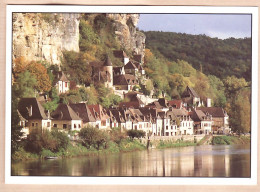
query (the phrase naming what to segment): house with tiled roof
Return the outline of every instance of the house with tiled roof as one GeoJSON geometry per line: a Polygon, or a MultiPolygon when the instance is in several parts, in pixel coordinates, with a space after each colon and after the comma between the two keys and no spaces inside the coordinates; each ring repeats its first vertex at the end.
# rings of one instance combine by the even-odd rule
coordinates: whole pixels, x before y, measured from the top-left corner
{"type": "Polygon", "coordinates": [[[97,124],[94,115],[93,116],[89,108],[86,103],[77,103],[75,104],[69,104],[69,105],[74,111],[82,120],[82,127],[86,127],[91,126],[96,127],[97,124]]]}
{"type": "Polygon", "coordinates": [[[113,67],[113,76],[122,75],[126,74],[125,73],[124,66],[120,67],[113,67]]]}
{"type": "Polygon", "coordinates": [[[143,58],[141,54],[135,54],[134,56],[133,54],[133,59],[137,62],[141,64],[143,63],[143,58]]]}
{"type": "Polygon", "coordinates": [[[197,93],[192,87],[187,86],[183,93],[182,93],[181,97],[184,103],[186,103],[190,106],[201,106],[200,96],[197,93]]]}
{"type": "Polygon", "coordinates": [[[177,109],[181,109],[185,107],[185,105],[182,100],[172,100],[168,101],[169,106],[177,109]]]}
{"type": "Polygon", "coordinates": [[[221,107],[197,107],[197,109],[203,111],[205,113],[209,113],[212,117],[212,122],[213,120],[212,127],[212,131],[215,132],[223,133],[228,134],[230,132],[229,123],[229,117],[226,111],[221,107]]]}
{"type": "Polygon", "coordinates": [[[82,122],[82,118],[79,117],[79,113],[78,115],[70,106],[66,104],[60,103],[57,108],[56,110],[51,113],[52,121],[52,127],[55,128],[62,130],[68,131],[73,130],[71,131],[75,130],[79,131],[82,127],[83,123],[82,122]]]}
{"type": "Polygon", "coordinates": [[[56,88],[58,92],[58,94],[60,94],[65,93],[69,91],[70,83],[70,82],[67,77],[64,73],[65,72],[59,71],[55,73],[53,73],[54,77],[53,86],[56,87],[56,88]]]}
{"type": "Polygon", "coordinates": [[[194,133],[194,122],[189,113],[186,109],[178,109],[170,108],[169,111],[171,111],[178,119],[179,123],[178,128],[179,130],[178,135],[193,135],[194,133]]]}
{"type": "Polygon", "coordinates": [[[115,89],[118,90],[125,90],[129,91],[132,90],[135,85],[138,85],[138,81],[136,79],[134,75],[126,74],[124,75],[122,75],[114,76],[114,81],[113,79],[115,89]]]}
{"type": "Polygon", "coordinates": [[[96,120],[96,127],[100,129],[109,129],[110,127],[110,118],[105,109],[99,104],[94,104],[96,105],[88,105],[88,107],[90,110],[90,111],[95,118],[96,120]]]}
{"type": "Polygon", "coordinates": [[[41,128],[50,130],[51,128],[51,119],[49,113],[45,113],[43,106],[40,103],[36,98],[21,98],[18,104],[18,114],[20,118],[20,125],[22,126],[25,133],[28,134],[35,129],[41,128]]]}
{"type": "Polygon", "coordinates": [[[125,120],[124,116],[120,110],[115,108],[111,108],[113,109],[109,109],[109,110],[112,115],[110,115],[113,119],[114,120],[110,122],[110,126],[113,127],[120,127],[123,131],[126,127],[126,118],[125,120]]]}
{"type": "Polygon", "coordinates": [[[138,130],[143,130],[146,134],[147,136],[149,132],[149,129],[151,126],[149,121],[141,111],[142,110],[137,109],[133,109],[131,108],[128,110],[132,113],[131,114],[133,121],[133,129],[138,130]]]}
{"type": "Polygon", "coordinates": [[[177,124],[177,118],[173,112],[174,111],[170,110],[166,112],[166,115],[169,122],[168,121],[168,125],[166,125],[165,130],[165,136],[176,136],[178,134],[179,130],[177,124]]]}
{"type": "Polygon", "coordinates": [[[124,95],[124,99],[128,101],[124,102],[121,102],[119,105],[119,107],[130,108],[136,108],[143,107],[145,106],[141,99],[137,96],[138,94],[138,93],[134,91],[131,91],[125,94],[124,95]]]}
{"type": "Polygon", "coordinates": [[[123,62],[125,66],[129,61],[129,58],[126,53],[122,50],[114,50],[113,53],[114,57],[115,57],[121,60],[122,64],[123,62]]]}
{"type": "Polygon", "coordinates": [[[126,74],[130,74],[135,76],[138,72],[138,69],[134,63],[135,62],[129,61],[124,67],[125,72],[126,74]]]}
{"type": "Polygon", "coordinates": [[[203,111],[195,108],[195,109],[192,110],[190,114],[191,114],[191,118],[193,119],[194,123],[194,133],[197,134],[208,134],[212,133],[212,116],[207,112],[204,113],[203,111]]]}

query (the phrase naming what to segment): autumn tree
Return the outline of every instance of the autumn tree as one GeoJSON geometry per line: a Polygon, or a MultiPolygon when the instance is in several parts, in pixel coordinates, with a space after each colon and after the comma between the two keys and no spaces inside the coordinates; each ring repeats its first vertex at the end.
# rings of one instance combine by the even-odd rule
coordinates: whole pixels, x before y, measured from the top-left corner
{"type": "Polygon", "coordinates": [[[51,90],[51,82],[49,76],[47,72],[47,70],[41,63],[32,61],[32,62],[29,63],[26,68],[30,73],[36,77],[37,81],[36,89],[40,92],[47,92],[51,90]]]}
{"type": "Polygon", "coordinates": [[[14,80],[15,82],[20,74],[25,72],[26,71],[30,72],[30,73],[37,81],[35,88],[38,92],[49,92],[47,91],[51,90],[51,82],[46,68],[39,62],[32,61],[30,62],[26,61],[24,57],[20,57],[14,60],[13,72],[14,80]]]}

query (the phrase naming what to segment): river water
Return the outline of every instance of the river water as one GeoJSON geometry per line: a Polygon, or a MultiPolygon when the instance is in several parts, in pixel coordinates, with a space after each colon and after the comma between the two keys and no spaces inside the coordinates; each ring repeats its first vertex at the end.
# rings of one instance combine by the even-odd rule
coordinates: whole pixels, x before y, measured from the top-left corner
{"type": "Polygon", "coordinates": [[[145,151],[132,152],[94,156],[92,157],[81,157],[50,160],[29,161],[12,164],[12,175],[35,176],[165,176],[188,177],[250,177],[250,145],[218,145],[213,146],[209,145],[203,146],[194,146],[178,148],[164,149],[160,150],[156,149],[145,151]]]}

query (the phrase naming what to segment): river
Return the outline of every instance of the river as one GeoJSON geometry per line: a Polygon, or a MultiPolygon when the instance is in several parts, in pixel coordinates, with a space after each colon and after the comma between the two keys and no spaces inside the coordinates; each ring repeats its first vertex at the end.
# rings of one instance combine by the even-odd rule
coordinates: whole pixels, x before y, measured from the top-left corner
{"type": "Polygon", "coordinates": [[[35,176],[163,176],[186,177],[250,177],[250,145],[205,145],[203,146],[194,146],[178,148],[164,149],[160,150],[156,149],[146,151],[142,151],[102,155],[89,157],[84,156],[82,157],[58,159],[54,160],[42,160],[21,162],[12,164],[12,175],[35,176]]]}

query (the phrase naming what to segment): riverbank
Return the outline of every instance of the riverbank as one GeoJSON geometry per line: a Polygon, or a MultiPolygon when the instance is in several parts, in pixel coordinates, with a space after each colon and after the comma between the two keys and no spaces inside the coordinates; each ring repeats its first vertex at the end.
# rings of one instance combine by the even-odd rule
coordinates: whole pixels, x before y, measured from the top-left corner
{"type": "MultiPolygon", "coordinates": [[[[147,149],[147,140],[143,139],[134,139],[132,140],[128,138],[123,140],[119,143],[113,142],[114,141],[109,141],[106,148],[102,148],[99,150],[93,147],[87,148],[80,143],[75,141],[71,141],[68,146],[66,150],[61,150],[58,152],[54,153],[49,150],[43,150],[38,154],[25,151],[23,147],[20,147],[12,156],[12,161],[18,161],[33,160],[40,159],[46,157],[51,157],[66,158],[82,156],[93,156],[101,154],[108,154],[124,152],[128,152],[139,151],[147,149]]],[[[211,141],[204,142],[207,138],[207,136],[201,138],[195,136],[193,140],[185,138],[185,136],[180,139],[165,139],[151,140],[149,144],[149,149],[157,149],[172,148],[192,146],[205,145],[224,145],[241,144],[245,144],[250,143],[250,136],[213,136],[211,141]],[[200,138],[199,140],[196,138],[200,138]]]]}
{"type": "Polygon", "coordinates": [[[102,154],[116,153],[123,152],[128,152],[145,150],[146,149],[146,145],[141,143],[140,140],[136,139],[132,140],[127,138],[128,139],[123,139],[120,143],[116,143],[112,141],[108,141],[106,148],[102,148],[98,150],[92,146],[88,148],[84,146],[80,143],[75,141],[71,141],[68,146],[66,150],[59,150],[61,151],[55,153],[49,150],[47,150],[43,149],[39,154],[28,152],[22,147],[19,148],[12,156],[12,160],[15,161],[20,161],[42,159],[46,157],[52,157],[65,158],[69,157],[86,156],[92,156],[102,154]]]}
{"type": "Polygon", "coordinates": [[[222,135],[224,136],[213,136],[211,143],[213,145],[224,145],[241,144],[246,144],[250,143],[251,139],[250,141],[250,136],[228,136],[222,135]]]}

